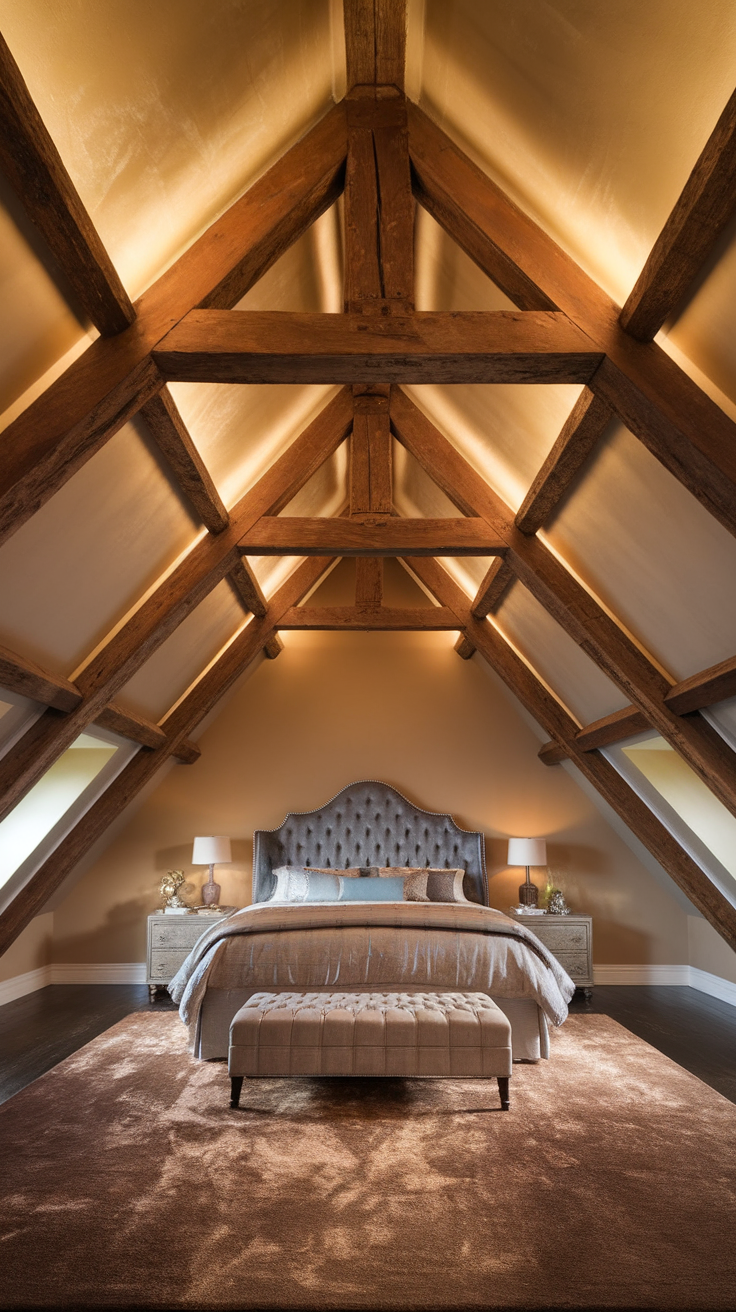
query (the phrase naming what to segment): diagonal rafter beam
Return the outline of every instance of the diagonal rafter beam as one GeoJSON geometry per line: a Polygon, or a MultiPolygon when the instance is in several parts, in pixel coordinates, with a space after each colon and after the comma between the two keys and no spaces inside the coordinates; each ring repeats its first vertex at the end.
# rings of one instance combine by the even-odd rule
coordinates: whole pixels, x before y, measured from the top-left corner
{"type": "Polygon", "coordinates": [[[232,510],[230,526],[220,534],[201,540],[87,664],[75,681],[84,698],[68,715],[48,709],[0,762],[0,818],[7,814],[89,723],[103,710],[146,660],[211,591],[239,563],[238,541],[266,513],[276,516],[346,438],[352,421],[352,395],[345,389],[335,397],[232,510]]]}
{"type": "Polygon", "coordinates": [[[593,392],[602,399],[665,467],[731,532],[736,534],[736,424],[654,343],[639,343],[623,330],[618,320],[619,310],[609,297],[448,138],[417,106],[408,103],[409,133],[415,196],[480,267],[520,306],[551,304],[567,315],[606,357],[589,384],[593,392]],[[516,292],[516,278],[521,279],[522,293],[516,292]]]}
{"type": "Polygon", "coordinates": [[[705,720],[682,718],[674,713],[664,699],[673,685],[592,596],[538,538],[524,536],[510,521],[509,509],[458,452],[400,389],[392,389],[390,407],[392,430],[429,475],[464,514],[480,515],[507,544],[506,559],[517,577],[571,637],[622,690],[731,812],[736,814],[736,755],[705,720]]]}
{"type": "Polygon", "coordinates": [[[0,543],[13,533],[161,388],[162,380],[150,358],[150,352],[175,324],[195,307],[230,308],[337,197],[342,189],[347,142],[344,105],[336,106],[292,148],[186,251],[179,260],[136,302],[137,319],[130,329],[114,339],[99,339],[2,433],[3,461],[0,476],[0,543]]]}
{"type": "Polygon", "coordinates": [[[515,518],[515,524],[524,534],[533,535],[547,522],[568,490],[577,474],[610,423],[613,413],[607,403],[594,395],[588,388],[584,388],[527,494],[515,518]]]}
{"type": "Polygon", "coordinates": [[[397,315],[296,313],[281,311],[194,311],[187,315],[153,350],[153,358],[163,377],[172,381],[227,383],[331,383],[588,382],[601,361],[601,353],[563,314],[524,312],[424,312],[403,316],[397,315]]]}
{"type": "Polygon", "coordinates": [[[103,336],[115,335],[127,329],[135,318],[135,310],[29,93],[28,89],[4,39],[0,35],[0,168],[13,187],[30,220],[40,233],[72,290],[76,303],[103,336]]]}
{"type": "Polygon", "coordinates": [[[208,530],[213,533],[221,532],[229,523],[228,513],[167,387],[162,387],[161,391],[142,406],[140,413],[170,467],[181,489],[208,530]]]}
{"type": "Polygon", "coordinates": [[[314,586],[333,561],[327,559],[312,559],[300,565],[271,600],[266,617],[251,620],[162,722],[165,741],[153,751],[138,753],[79,821],[0,916],[0,955],[4,952],[30,921],[43,907],[73,868],[123,810],[140,792],[170,757],[183,750],[189,735],[217,703],[263,648],[273,643],[276,627],[282,615],[301,600],[314,586]]]}
{"type": "Polygon", "coordinates": [[[459,623],[464,623],[467,638],[535,719],[565,749],[568,756],[722,937],[736,950],[736,910],[608,761],[597,752],[584,752],[575,741],[578,726],[570,714],[552,695],[490,622],[475,620],[469,610],[469,600],[437,560],[407,559],[405,563],[442,605],[454,609],[459,623]]]}
{"type": "Polygon", "coordinates": [[[641,341],[650,341],[664,324],[679,308],[689,289],[736,210],[736,91],[730,98],[693,169],[683,190],[665,224],[621,312],[620,323],[627,332],[641,341]]]}

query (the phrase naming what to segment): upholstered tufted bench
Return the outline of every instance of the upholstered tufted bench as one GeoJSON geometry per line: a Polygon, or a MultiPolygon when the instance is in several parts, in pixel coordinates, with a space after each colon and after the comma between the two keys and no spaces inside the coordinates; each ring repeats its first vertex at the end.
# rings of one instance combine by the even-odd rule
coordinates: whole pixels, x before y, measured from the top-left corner
{"type": "Polygon", "coordinates": [[[509,1109],[509,1078],[512,1070],[511,1027],[507,1017],[486,994],[461,992],[423,993],[280,993],[258,992],[236,1014],[231,1024],[228,1069],[232,1084],[231,1107],[238,1107],[244,1077],[335,1076],[497,1078],[503,1110],[509,1109]]]}

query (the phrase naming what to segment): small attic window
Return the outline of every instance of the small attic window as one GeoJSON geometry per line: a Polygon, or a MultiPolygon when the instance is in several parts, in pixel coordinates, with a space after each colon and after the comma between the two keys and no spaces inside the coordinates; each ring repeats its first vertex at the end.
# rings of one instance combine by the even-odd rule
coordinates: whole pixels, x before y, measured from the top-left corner
{"type": "MultiPolygon", "coordinates": [[[[91,787],[97,779],[104,787],[108,781],[111,764],[120,752],[127,760],[131,753],[110,735],[103,737],[83,732],[0,824],[0,887],[6,884],[13,875],[67,817],[85,809],[95,799],[90,794],[91,787]],[[81,799],[84,803],[81,809],[76,805],[81,799]]],[[[64,835],[60,834],[50,846],[50,851],[64,835]]],[[[101,788],[91,790],[97,797],[101,788]]],[[[43,860],[47,854],[45,849],[40,856],[43,860]]]]}

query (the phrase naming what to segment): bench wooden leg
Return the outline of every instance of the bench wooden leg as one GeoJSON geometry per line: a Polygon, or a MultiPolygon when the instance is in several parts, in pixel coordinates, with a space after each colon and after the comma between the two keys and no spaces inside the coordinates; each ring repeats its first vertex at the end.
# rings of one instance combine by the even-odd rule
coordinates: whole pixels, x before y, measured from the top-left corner
{"type": "Polygon", "coordinates": [[[510,1105],[509,1098],[509,1077],[497,1077],[497,1079],[502,1109],[505,1111],[509,1110],[510,1105]]]}
{"type": "Polygon", "coordinates": [[[230,1105],[232,1109],[238,1109],[240,1098],[244,1077],[240,1076],[231,1077],[231,1096],[230,1105]]]}

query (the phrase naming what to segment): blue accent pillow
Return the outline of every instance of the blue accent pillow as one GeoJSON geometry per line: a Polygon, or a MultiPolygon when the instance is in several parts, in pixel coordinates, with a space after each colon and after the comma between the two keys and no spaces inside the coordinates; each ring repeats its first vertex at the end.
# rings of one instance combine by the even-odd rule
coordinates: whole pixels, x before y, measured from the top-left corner
{"type": "Polygon", "coordinates": [[[392,902],[403,901],[404,885],[404,877],[369,877],[349,878],[339,877],[340,890],[339,901],[392,902]]]}

